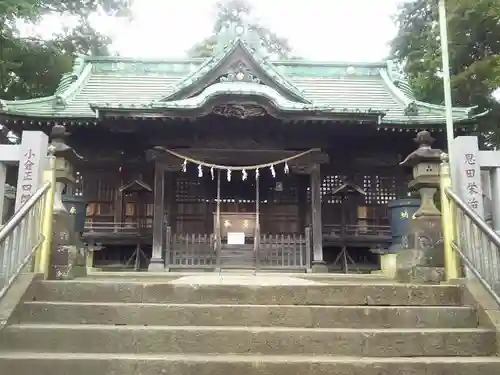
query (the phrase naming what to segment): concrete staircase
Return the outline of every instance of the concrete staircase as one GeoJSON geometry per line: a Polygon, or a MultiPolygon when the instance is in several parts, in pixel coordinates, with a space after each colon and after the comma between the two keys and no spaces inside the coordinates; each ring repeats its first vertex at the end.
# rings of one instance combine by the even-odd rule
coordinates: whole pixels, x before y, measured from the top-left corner
{"type": "Polygon", "coordinates": [[[500,359],[496,356],[496,333],[492,329],[479,327],[476,312],[472,307],[462,306],[462,290],[455,286],[410,286],[384,283],[362,284],[352,281],[327,281],[298,285],[221,285],[187,285],[149,280],[89,280],[54,282],[39,282],[33,286],[8,326],[1,332],[0,349],[0,374],[4,375],[223,375],[500,375],[500,359]]]}

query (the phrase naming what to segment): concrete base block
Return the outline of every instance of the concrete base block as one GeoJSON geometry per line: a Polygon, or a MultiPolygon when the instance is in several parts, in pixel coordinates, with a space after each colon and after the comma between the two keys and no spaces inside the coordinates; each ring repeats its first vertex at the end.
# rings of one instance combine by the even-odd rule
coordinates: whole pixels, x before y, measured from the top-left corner
{"type": "Polygon", "coordinates": [[[397,265],[397,254],[384,254],[380,256],[381,272],[381,274],[386,275],[390,277],[394,277],[396,273],[397,265]]]}
{"type": "Polygon", "coordinates": [[[165,271],[165,263],[163,259],[159,258],[151,258],[148,268],[148,271],[153,272],[165,271]]]}
{"type": "Polygon", "coordinates": [[[312,272],[315,273],[328,273],[328,268],[325,262],[313,262],[312,267],[312,272]]]}

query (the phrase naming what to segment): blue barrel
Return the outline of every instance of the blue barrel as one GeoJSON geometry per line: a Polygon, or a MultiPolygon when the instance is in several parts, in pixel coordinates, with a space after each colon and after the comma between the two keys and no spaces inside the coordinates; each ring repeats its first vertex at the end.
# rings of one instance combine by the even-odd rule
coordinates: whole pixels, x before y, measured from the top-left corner
{"type": "Polygon", "coordinates": [[[390,225],[391,229],[392,243],[388,250],[388,253],[397,253],[401,248],[401,242],[402,236],[407,235],[412,217],[420,206],[422,200],[413,198],[404,198],[391,201],[388,204],[390,215],[390,225]]]}
{"type": "Polygon", "coordinates": [[[86,217],[87,203],[83,196],[63,195],[62,197],[62,201],[67,211],[71,214],[75,215],[75,230],[78,234],[84,231],[85,221],[86,217]]]}

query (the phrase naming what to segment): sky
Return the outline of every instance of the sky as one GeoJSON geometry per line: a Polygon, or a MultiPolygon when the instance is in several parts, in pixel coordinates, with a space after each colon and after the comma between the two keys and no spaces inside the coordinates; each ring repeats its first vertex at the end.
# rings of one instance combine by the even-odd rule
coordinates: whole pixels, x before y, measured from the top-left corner
{"type": "MultiPolygon", "coordinates": [[[[301,1],[279,0],[248,0],[254,8],[254,15],[266,26],[280,36],[288,39],[296,55],[313,60],[368,62],[384,60],[389,52],[388,44],[395,35],[396,27],[392,18],[402,0],[313,0],[301,1]]],[[[135,0],[132,10],[133,14],[133,21],[112,19],[108,17],[95,17],[94,21],[96,26],[113,39],[112,49],[123,56],[149,58],[182,58],[190,47],[212,33],[215,0],[135,0]]],[[[58,21],[48,18],[40,28],[42,34],[49,34],[54,31],[58,21]]]]}

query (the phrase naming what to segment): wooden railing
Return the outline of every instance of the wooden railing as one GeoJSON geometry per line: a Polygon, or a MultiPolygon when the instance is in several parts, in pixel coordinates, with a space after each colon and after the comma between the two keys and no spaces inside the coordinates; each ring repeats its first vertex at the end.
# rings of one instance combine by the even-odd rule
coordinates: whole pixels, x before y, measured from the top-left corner
{"type": "Polygon", "coordinates": [[[342,225],[336,224],[323,224],[323,236],[340,237],[342,232],[347,236],[363,236],[386,237],[390,237],[391,235],[390,226],[386,225],[372,225],[370,224],[346,225],[342,229],[342,225]]]}
{"type": "Polygon", "coordinates": [[[90,222],[85,222],[85,231],[88,232],[106,232],[104,231],[112,232],[135,231],[140,228],[141,229],[151,229],[153,224],[148,224],[138,225],[134,222],[129,223],[112,221],[108,222],[102,221],[92,221],[90,222]]]}
{"type": "Polygon", "coordinates": [[[300,234],[274,235],[261,235],[260,238],[258,258],[259,266],[262,268],[310,268],[311,260],[311,251],[310,228],[306,228],[304,235],[300,234]]]}
{"type": "Polygon", "coordinates": [[[165,259],[167,268],[243,268],[250,267],[258,269],[280,268],[299,269],[309,269],[311,264],[311,248],[310,229],[306,228],[305,234],[261,235],[257,244],[235,245],[226,245],[223,241],[217,242],[214,234],[175,234],[171,232],[171,228],[167,226],[166,233],[165,259]],[[231,253],[235,257],[231,263],[231,253]],[[241,258],[241,265],[237,262],[241,258]],[[250,263],[247,261],[250,256],[250,263]]]}
{"type": "Polygon", "coordinates": [[[133,222],[86,222],[84,228],[85,232],[90,233],[110,233],[131,234],[135,234],[142,230],[147,231],[151,231],[153,225],[145,223],[142,225],[138,225],[137,223],[133,222]]]}
{"type": "MultiPolygon", "coordinates": [[[[152,223],[145,223],[139,226],[134,222],[85,222],[85,232],[100,233],[112,233],[135,234],[140,230],[147,232],[152,230],[152,223]]],[[[345,235],[350,236],[375,236],[390,237],[390,226],[386,225],[371,225],[358,225],[347,225],[344,227],[345,235]]],[[[282,247],[289,247],[289,244],[300,244],[306,241],[306,235],[290,234],[285,234],[281,235],[261,235],[261,244],[267,247],[266,243],[277,243],[281,241],[282,247]]],[[[173,241],[180,246],[191,246],[191,242],[194,246],[198,246],[206,242],[211,243],[209,237],[213,239],[213,234],[181,234],[174,234],[173,241]]],[[[340,237],[342,230],[342,226],[338,224],[323,224],[323,236],[340,237]]]]}
{"type": "Polygon", "coordinates": [[[173,267],[192,268],[212,268],[216,266],[217,254],[215,243],[215,236],[212,234],[177,234],[171,233],[171,227],[166,227],[166,246],[165,259],[167,268],[173,267]]]}

